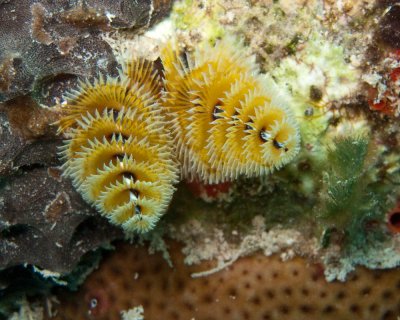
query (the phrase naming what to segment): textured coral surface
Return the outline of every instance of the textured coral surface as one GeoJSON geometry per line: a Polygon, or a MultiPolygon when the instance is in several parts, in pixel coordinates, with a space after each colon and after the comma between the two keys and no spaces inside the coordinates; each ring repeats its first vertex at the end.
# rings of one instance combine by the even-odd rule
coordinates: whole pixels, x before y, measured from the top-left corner
{"type": "Polygon", "coordinates": [[[372,271],[360,268],[344,283],[338,282],[326,283],[322,267],[298,257],[283,263],[278,256],[266,257],[260,254],[240,259],[227,269],[207,277],[191,278],[192,273],[208,269],[213,266],[213,261],[194,266],[188,266],[183,263],[183,256],[180,252],[181,247],[176,243],[170,243],[170,252],[174,267],[170,268],[160,254],[150,255],[144,247],[137,248],[127,244],[118,245],[116,252],[110,254],[103,262],[98,270],[91,274],[77,294],[63,293],[59,294],[60,302],[55,319],[120,319],[120,311],[130,309],[141,304],[144,308],[145,320],[162,319],[170,320],[189,319],[203,320],[232,319],[298,319],[395,319],[400,311],[400,270],[372,271]]]}

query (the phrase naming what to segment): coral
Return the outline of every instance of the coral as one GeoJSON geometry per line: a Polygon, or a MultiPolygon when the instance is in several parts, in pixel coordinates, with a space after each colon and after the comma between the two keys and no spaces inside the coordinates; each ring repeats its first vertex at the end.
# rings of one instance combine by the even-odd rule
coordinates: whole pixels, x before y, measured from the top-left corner
{"type": "MultiPolygon", "coordinates": [[[[299,318],[316,319],[394,319],[399,313],[399,270],[369,271],[363,268],[394,268],[400,264],[398,224],[399,174],[398,71],[398,4],[394,1],[352,0],[334,1],[296,0],[263,1],[229,0],[210,1],[190,0],[175,2],[173,16],[151,32],[135,39],[130,29],[150,25],[160,6],[166,9],[170,2],[95,1],[75,2],[60,0],[60,12],[54,10],[54,4],[22,0],[16,5],[8,1],[1,4],[13,18],[25,12],[19,9],[28,4],[29,24],[20,24],[29,39],[27,46],[23,36],[13,42],[6,39],[6,50],[0,54],[0,89],[4,100],[30,91],[34,100],[51,105],[67,105],[81,93],[75,92],[66,103],[59,93],[76,86],[78,75],[91,80],[81,84],[86,95],[78,103],[94,106],[88,113],[76,105],[75,111],[65,117],[61,127],[70,141],[66,148],[68,175],[79,173],[81,155],[101,144],[109,148],[117,146],[133,153],[130,143],[140,136],[156,144],[165,142],[164,132],[148,136],[150,118],[135,118],[135,134],[127,124],[138,113],[102,100],[102,110],[95,111],[97,101],[90,101],[89,95],[102,96],[109,94],[108,83],[113,86],[117,99],[135,91],[143,108],[160,98],[161,85],[149,62],[126,61],[130,57],[146,57],[161,73],[159,40],[176,32],[176,42],[162,52],[165,70],[166,108],[160,108],[181,140],[189,136],[178,155],[184,166],[184,176],[192,181],[180,184],[167,214],[147,234],[128,234],[128,239],[135,244],[150,241],[150,251],[161,250],[166,262],[159,256],[149,256],[145,249],[120,244],[75,296],[61,294],[59,318],[117,319],[131,317],[151,319],[299,318]],[[280,111],[287,115],[301,141],[294,139],[299,152],[278,171],[271,162],[259,170],[255,165],[260,158],[255,137],[262,126],[259,117],[281,124],[280,111]],[[231,33],[244,39],[245,46],[226,36],[231,33]],[[195,194],[214,203],[206,203],[189,193],[193,188],[195,194]],[[232,173],[224,167],[243,166],[232,173]],[[249,171],[245,168],[246,155],[251,163],[249,171]],[[116,63],[123,65],[117,79],[116,63]],[[167,238],[181,241],[182,245],[169,242],[167,238]],[[184,104],[190,112],[178,112],[184,104]],[[274,99],[266,102],[265,93],[274,99]],[[274,174],[256,176],[274,170],[274,174]],[[98,73],[110,75],[107,80],[98,73]]],[[[1,236],[6,246],[4,264],[9,267],[26,261],[38,265],[2,273],[0,296],[13,290],[22,282],[14,277],[20,270],[29,270],[52,287],[56,283],[76,289],[100,258],[84,255],[90,263],[63,277],[86,251],[121,235],[85,205],[57,169],[47,167],[59,164],[53,153],[58,141],[49,125],[65,108],[47,108],[35,104],[28,98],[9,102],[0,114],[0,133],[6,148],[1,148],[0,187],[6,210],[0,214],[4,226],[1,236]],[[30,243],[38,244],[30,251],[26,249],[30,243]],[[47,251],[52,261],[42,255],[47,251]]],[[[92,204],[99,191],[93,175],[76,177],[74,183],[92,204]]],[[[258,142],[268,139],[270,150],[284,151],[282,141],[260,131],[258,142]]],[[[145,153],[138,142],[135,151],[144,159],[153,158],[157,148],[145,153]]],[[[126,200],[136,200],[138,194],[128,189],[126,200]]],[[[49,289],[36,283],[41,298],[49,289]]],[[[126,167],[131,159],[114,159],[126,167]]],[[[95,151],[89,151],[88,158],[92,164],[95,151]]],[[[97,171],[102,164],[85,169],[97,171]]],[[[279,165],[279,155],[271,161],[279,165]]],[[[121,184],[132,178],[131,173],[121,184]]]]}
{"type": "MultiPolygon", "coordinates": [[[[279,223],[288,229],[295,224],[305,237],[321,236],[322,244],[338,258],[325,262],[328,268],[334,269],[334,263],[343,258],[347,265],[339,273],[341,280],[354,265],[361,264],[374,268],[378,266],[393,266],[398,264],[398,252],[392,249],[393,235],[387,232],[387,219],[385,215],[399,195],[398,136],[398,123],[376,113],[371,113],[367,106],[367,91],[362,80],[371,69],[383,77],[382,83],[394,89],[390,91],[391,104],[398,104],[397,90],[398,66],[393,63],[385,70],[383,61],[387,55],[382,53],[380,34],[380,28],[385,25],[391,28],[396,25],[397,4],[393,1],[376,4],[372,1],[343,1],[339,2],[299,1],[277,1],[271,2],[253,1],[251,7],[245,0],[215,2],[211,1],[204,5],[200,1],[180,2],[180,6],[192,5],[185,11],[174,5],[174,25],[177,29],[177,36],[188,52],[197,52],[208,45],[210,32],[204,32],[188,19],[192,11],[206,15],[213,23],[207,23],[217,34],[222,25],[224,35],[231,32],[242,35],[263,71],[268,71],[280,88],[286,88],[286,95],[291,97],[290,105],[299,124],[301,138],[301,149],[296,159],[279,171],[261,181],[241,179],[239,183],[232,184],[228,203],[217,202],[218,209],[213,210],[209,207],[193,210],[194,217],[203,222],[200,211],[217,213],[220,218],[214,220],[209,213],[206,218],[226,232],[248,229],[249,221],[256,215],[262,215],[270,228],[279,223]],[[360,165],[360,175],[339,175],[340,167],[353,168],[360,165]],[[344,154],[339,165],[330,162],[335,152],[344,154]],[[390,248],[394,258],[389,262],[386,254],[380,253],[379,248],[390,248]],[[369,136],[360,140],[360,131],[369,136]],[[363,145],[369,151],[365,154],[361,153],[363,145]],[[336,149],[337,142],[346,147],[336,149]]],[[[218,247],[219,243],[210,243],[220,254],[224,256],[224,248],[218,247]]],[[[181,57],[182,63],[190,66],[193,59],[181,57]]],[[[193,238],[198,241],[202,236],[193,234],[193,238]]],[[[386,87],[382,87],[382,97],[386,94],[386,87]]]]}
{"type": "Polygon", "coordinates": [[[249,177],[258,176],[279,169],[294,158],[299,148],[299,138],[297,125],[290,110],[290,105],[280,93],[278,88],[270,77],[255,74],[257,69],[252,57],[246,56],[243,48],[230,37],[226,37],[214,46],[207,46],[194,52],[193,56],[188,55],[182,58],[172,44],[166,46],[161,54],[164,69],[166,93],[164,105],[177,148],[176,152],[181,162],[183,177],[191,180],[196,178],[208,183],[216,183],[234,179],[241,175],[249,177]]]}
{"type": "Polygon", "coordinates": [[[322,266],[298,257],[282,262],[278,256],[266,257],[259,253],[239,260],[228,268],[210,276],[193,279],[190,274],[213,267],[214,262],[210,261],[190,267],[184,265],[180,246],[175,243],[169,243],[174,268],[170,268],[160,255],[149,255],[146,249],[125,244],[119,245],[116,252],[109,256],[98,269],[90,276],[76,296],[66,293],[59,295],[60,302],[55,319],[86,319],[88,312],[101,308],[102,312],[91,316],[94,319],[120,319],[120,310],[126,310],[138,305],[143,305],[145,319],[227,319],[396,319],[399,309],[400,274],[398,269],[383,271],[372,271],[359,267],[350,277],[346,283],[337,282],[327,283],[324,278],[322,266]],[[98,302],[93,305],[93,298],[98,302]]]}
{"type": "Polygon", "coordinates": [[[172,22],[180,43],[191,49],[216,38],[220,38],[227,34],[235,34],[244,38],[247,45],[256,55],[263,71],[270,71],[279,65],[281,60],[306,47],[309,38],[317,29],[319,33],[327,42],[346,48],[346,58],[352,58],[347,63],[356,65],[371,42],[377,17],[383,13],[375,9],[375,0],[352,0],[323,2],[312,0],[300,0],[290,1],[284,0],[274,1],[221,0],[217,1],[185,0],[187,1],[177,1],[172,10],[172,22]],[[200,23],[192,16],[203,17],[200,23]]]}
{"type": "Polygon", "coordinates": [[[0,149],[0,175],[4,177],[10,175],[21,167],[28,167],[33,165],[44,166],[51,166],[57,164],[57,159],[50,150],[55,151],[56,149],[57,141],[54,136],[55,130],[48,125],[58,117],[56,112],[39,106],[31,99],[27,97],[13,100],[0,106],[0,136],[3,143],[0,149]]]}
{"type": "Polygon", "coordinates": [[[206,258],[210,255],[220,261],[222,267],[228,265],[238,257],[275,244],[279,247],[283,245],[273,235],[290,241],[297,232],[301,234],[293,242],[299,244],[305,242],[298,239],[313,239],[318,236],[322,249],[310,249],[307,245],[296,249],[296,244],[289,247],[299,253],[305,254],[315,251],[317,256],[329,255],[333,258],[324,260],[330,279],[339,278],[344,281],[347,273],[360,264],[370,268],[398,266],[400,257],[387,230],[386,212],[393,207],[393,201],[399,193],[399,188],[390,180],[398,177],[398,171],[392,171],[390,163],[384,162],[388,160],[385,148],[381,146],[380,138],[368,136],[368,123],[363,120],[339,123],[326,138],[330,146],[322,158],[318,168],[307,169],[306,163],[296,163],[292,166],[270,176],[263,182],[240,180],[240,184],[233,184],[228,202],[219,202],[213,205],[203,205],[190,198],[179,189],[172,208],[174,214],[170,224],[175,227],[168,235],[185,243],[188,248],[185,253],[192,257],[202,256],[206,258]],[[252,239],[251,219],[257,215],[266,225],[264,235],[252,239]],[[306,192],[299,186],[305,174],[310,176],[313,192],[306,192]],[[246,246],[247,239],[252,244],[251,248],[242,249],[236,243],[246,246]],[[337,267],[341,258],[347,260],[339,272],[337,267]],[[207,226],[208,232],[198,232],[207,226]],[[283,227],[283,230],[276,230],[277,225],[283,227]]]}
{"type": "Polygon", "coordinates": [[[301,190],[305,196],[312,198],[314,193],[318,191],[319,179],[315,177],[323,170],[327,155],[326,145],[330,144],[330,138],[326,136],[332,128],[330,127],[337,117],[335,107],[336,103],[353,95],[358,87],[359,71],[346,62],[344,48],[331,42],[318,33],[314,33],[308,37],[308,41],[297,48],[295,52],[281,61],[278,67],[274,68],[271,73],[281,87],[285,88],[292,99],[292,108],[298,120],[301,137],[301,149],[297,163],[302,165],[295,169],[297,178],[301,180],[301,190]],[[304,171],[300,168],[309,168],[304,171]]]}
{"type": "Polygon", "coordinates": [[[316,33],[309,37],[307,44],[300,48],[298,48],[294,54],[282,60],[279,67],[273,69],[271,72],[279,85],[287,89],[292,97],[292,107],[299,121],[303,147],[308,145],[308,149],[314,148],[313,152],[307,152],[307,148],[303,148],[303,151],[312,157],[324,152],[320,146],[321,142],[321,137],[327,129],[333,116],[332,112],[328,112],[332,107],[332,102],[351,96],[358,86],[359,71],[354,68],[345,61],[346,57],[342,47],[329,42],[320,35],[316,33]]]}
{"type": "Polygon", "coordinates": [[[173,185],[177,180],[177,169],[173,159],[171,139],[165,128],[165,122],[160,113],[160,107],[157,101],[159,94],[158,77],[152,72],[152,64],[139,60],[125,63],[119,79],[105,79],[101,77],[92,84],[86,82],[76,91],[67,95],[67,102],[63,109],[65,116],[60,119],[59,124],[60,131],[66,131],[69,138],[60,153],[65,161],[64,170],[65,175],[71,177],[74,185],[82,194],[84,199],[95,207],[114,224],[120,225],[127,231],[145,232],[152,229],[167,207],[174,191],[173,185]]]}
{"type": "MultiPolygon", "coordinates": [[[[349,250],[344,251],[348,254],[343,254],[343,249],[338,245],[339,241],[335,244],[330,246],[321,257],[324,265],[326,266],[324,271],[325,277],[328,281],[338,280],[341,281],[348,281],[349,275],[359,266],[363,266],[371,270],[378,269],[383,269],[398,268],[400,264],[400,257],[399,253],[400,237],[393,236],[386,241],[378,241],[381,239],[375,239],[375,242],[367,241],[364,247],[353,247],[349,255],[349,250]]],[[[341,237],[336,235],[336,240],[341,237]]]]}
{"type": "Polygon", "coordinates": [[[304,255],[312,255],[316,249],[317,245],[314,239],[306,239],[301,233],[294,229],[289,229],[275,228],[267,230],[262,216],[255,216],[251,222],[251,229],[244,232],[240,230],[235,230],[229,233],[212,225],[203,224],[198,221],[192,220],[178,228],[171,227],[170,237],[184,244],[182,251],[185,255],[184,262],[189,265],[197,264],[205,260],[215,260],[218,262],[216,267],[191,275],[194,277],[198,277],[215,273],[232,265],[241,257],[249,256],[260,251],[266,256],[270,256],[277,253],[285,260],[300,252],[304,255]]]}

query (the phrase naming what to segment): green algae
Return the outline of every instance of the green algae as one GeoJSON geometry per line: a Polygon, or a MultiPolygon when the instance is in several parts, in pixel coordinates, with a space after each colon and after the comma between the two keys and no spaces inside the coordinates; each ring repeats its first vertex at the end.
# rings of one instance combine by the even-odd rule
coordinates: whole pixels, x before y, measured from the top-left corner
{"type": "Polygon", "coordinates": [[[373,147],[368,136],[356,135],[334,138],[333,147],[329,148],[328,155],[328,169],[324,172],[323,189],[321,193],[320,206],[321,211],[318,215],[322,225],[325,229],[323,244],[328,246],[330,234],[334,231],[344,233],[345,250],[354,250],[385,240],[383,225],[386,214],[394,204],[390,194],[396,192],[396,188],[389,182],[379,181],[373,173],[377,160],[373,147]]]}

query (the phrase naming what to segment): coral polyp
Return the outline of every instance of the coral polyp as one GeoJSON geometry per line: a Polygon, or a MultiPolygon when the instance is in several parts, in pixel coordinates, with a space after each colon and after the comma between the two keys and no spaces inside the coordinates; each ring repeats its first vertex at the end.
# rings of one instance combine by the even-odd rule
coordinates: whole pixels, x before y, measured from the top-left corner
{"type": "Polygon", "coordinates": [[[81,88],[67,95],[67,103],[64,109],[66,114],[59,122],[59,129],[69,137],[60,153],[65,161],[64,174],[72,178],[74,186],[80,191],[84,199],[95,207],[114,224],[120,225],[127,231],[146,232],[152,228],[167,208],[174,190],[173,184],[177,181],[177,166],[173,159],[171,139],[165,128],[165,124],[157,100],[158,77],[151,71],[152,64],[141,61],[132,61],[126,77],[122,71],[119,78],[105,80],[101,77],[92,84],[88,82],[82,83],[81,88]]]}
{"type": "Polygon", "coordinates": [[[293,159],[299,149],[299,136],[296,121],[288,107],[289,103],[281,96],[273,80],[267,76],[259,74],[253,57],[247,55],[241,44],[236,44],[232,38],[227,37],[213,46],[206,46],[195,51],[193,55],[183,56],[171,43],[163,49],[161,56],[164,66],[166,94],[164,103],[177,149],[177,153],[182,166],[183,177],[190,180],[197,179],[209,183],[217,183],[234,179],[241,175],[252,177],[278,169],[293,159]]]}

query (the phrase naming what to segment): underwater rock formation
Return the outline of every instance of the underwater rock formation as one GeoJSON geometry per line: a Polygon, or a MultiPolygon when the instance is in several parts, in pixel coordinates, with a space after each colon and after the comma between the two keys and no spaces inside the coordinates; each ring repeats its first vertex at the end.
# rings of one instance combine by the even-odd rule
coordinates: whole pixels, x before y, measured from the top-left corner
{"type": "Polygon", "coordinates": [[[10,101],[1,107],[0,113],[1,123],[0,171],[1,191],[1,254],[0,269],[22,263],[29,263],[61,273],[69,272],[85,252],[97,247],[105,241],[118,237],[120,233],[107,224],[103,218],[91,218],[94,211],[85,205],[68,181],[62,179],[56,166],[60,164],[56,156],[60,138],[55,137],[55,127],[49,125],[59,117],[55,110],[41,107],[34,100],[49,106],[56,104],[55,97],[61,97],[61,93],[75,84],[81,75],[92,76],[100,71],[109,73],[116,64],[111,48],[102,38],[102,32],[129,28],[132,34],[137,30],[148,27],[169,11],[170,1],[142,1],[138,3],[131,1],[86,1],[78,3],[66,0],[55,3],[50,1],[39,2],[23,0],[21,1],[0,1],[0,101],[10,101]],[[27,97],[19,98],[31,92],[33,99],[27,97]]]}
{"type": "Polygon", "coordinates": [[[214,262],[210,261],[194,266],[184,265],[180,246],[176,243],[169,243],[173,268],[170,267],[160,254],[150,255],[146,248],[123,244],[118,246],[116,251],[108,256],[97,271],[93,272],[76,295],[65,293],[58,295],[61,304],[55,308],[57,313],[53,319],[83,319],[120,319],[120,312],[141,305],[144,309],[144,320],[164,319],[169,320],[189,319],[208,320],[231,319],[355,319],[395,319],[400,311],[400,270],[385,271],[371,271],[360,267],[351,275],[346,283],[337,282],[327,283],[323,274],[323,267],[299,257],[286,261],[281,261],[278,255],[268,257],[258,254],[240,259],[232,266],[210,276],[195,278],[190,277],[193,273],[212,268],[214,262]]]}
{"type": "MultiPolygon", "coordinates": [[[[396,268],[400,264],[399,237],[400,153],[399,106],[398,1],[352,0],[335,1],[291,0],[268,1],[226,0],[205,1],[187,0],[177,1],[170,18],[148,34],[132,39],[126,36],[136,28],[129,21],[145,26],[158,10],[155,4],[148,15],[143,1],[138,3],[144,21],[132,18],[128,7],[135,1],[57,1],[67,14],[55,12],[55,2],[0,1],[0,6],[7,15],[5,19],[15,30],[15,24],[10,19],[24,12],[30,22],[20,28],[25,34],[9,44],[0,66],[0,87],[3,101],[31,91],[31,98],[48,106],[65,104],[61,94],[77,87],[77,77],[92,79],[99,74],[117,76],[116,64],[122,60],[124,49],[133,48],[153,62],[159,57],[162,42],[173,34],[179,45],[180,74],[186,76],[191,56],[231,35],[242,38],[249,55],[254,55],[262,73],[269,73],[288,98],[299,126],[301,148],[296,158],[281,169],[263,179],[245,179],[217,185],[190,185],[195,193],[211,203],[191,197],[183,182],[179,185],[169,211],[151,232],[140,236],[132,235],[132,241],[150,241],[150,249],[165,249],[164,238],[178,240],[180,245],[167,242],[174,265],[172,270],[160,255],[150,256],[145,249],[121,245],[88,280],[77,294],[60,293],[59,319],[118,319],[143,313],[145,319],[254,319],[396,319],[399,314],[399,269],[381,271],[364,269],[396,268]],[[8,48],[26,48],[20,43],[29,44],[23,56],[15,59],[8,48]],[[15,10],[19,6],[29,6],[28,10],[15,10]],[[193,279],[192,272],[204,277],[193,279]]],[[[0,186],[6,210],[0,243],[24,248],[15,260],[9,249],[4,259],[5,266],[27,261],[59,272],[69,271],[81,254],[121,235],[86,206],[68,182],[59,177],[56,147],[60,142],[49,123],[54,122],[62,108],[41,107],[31,101],[12,98],[1,112],[1,141],[0,186]],[[54,266],[40,255],[39,248],[45,248],[54,258],[54,266]],[[37,244],[31,257],[28,248],[30,243],[37,244]]],[[[101,258],[89,257],[89,267],[76,269],[72,278],[58,278],[56,274],[43,270],[38,273],[50,275],[47,285],[52,289],[59,279],[69,288],[75,289],[101,258]]],[[[20,312],[40,310],[35,303],[27,307],[21,304],[20,312]]],[[[218,103],[211,114],[217,119],[222,115],[218,103]]],[[[10,288],[1,281],[0,298],[10,288]]],[[[168,8],[169,2],[160,1],[159,8],[168,8]]],[[[143,56],[125,50],[133,57],[143,56]]],[[[41,293],[43,288],[39,283],[36,287],[41,293]]],[[[34,269],[21,267],[19,271],[34,269]]]]}
{"type": "Polygon", "coordinates": [[[118,30],[132,37],[140,30],[147,28],[167,14],[170,8],[170,1],[131,1],[127,0],[113,1],[71,1],[67,0],[53,1],[8,0],[0,2],[0,101],[4,102],[0,107],[0,249],[1,254],[0,269],[26,263],[60,273],[69,273],[84,253],[122,235],[119,231],[107,224],[105,219],[92,215],[96,212],[86,205],[68,181],[63,179],[58,168],[60,162],[57,158],[57,148],[61,143],[61,137],[56,137],[56,127],[51,125],[60,117],[57,108],[49,108],[60,103],[62,93],[75,86],[80,76],[91,77],[100,73],[112,73],[117,63],[112,50],[103,37],[105,33],[118,30]]]}
{"type": "Polygon", "coordinates": [[[95,212],[88,207],[76,192],[69,181],[61,177],[61,172],[56,166],[60,164],[56,157],[57,147],[61,143],[60,138],[55,136],[55,127],[49,125],[57,118],[56,114],[49,109],[45,109],[40,107],[28,98],[20,98],[6,104],[0,108],[1,129],[0,134],[1,145],[0,153],[0,269],[26,263],[60,273],[69,273],[84,254],[105,242],[120,236],[119,232],[108,225],[106,221],[98,217],[92,217],[95,212]]]}
{"type": "Polygon", "coordinates": [[[398,1],[394,1],[388,0],[390,1],[381,1],[385,9],[384,13],[380,21],[380,27],[378,30],[378,37],[381,42],[386,45],[394,49],[400,49],[400,7],[398,1]]]}
{"type": "Polygon", "coordinates": [[[169,11],[171,1],[152,1],[148,0],[134,1],[126,0],[110,1],[100,1],[92,0],[78,1],[61,0],[56,2],[50,1],[13,0],[0,2],[0,101],[4,101],[33,92],[36,99],[49,105],[55,104],[54,98],[77,81],[77,76],[92,76],[101,71],[109,74],[116,62],[111,49],[102,37],[103,32],[127,29],[137,31],[150,26],[169,11]]]}
{"type": "MultiPolygon", "coordinates": [[[[117,64],[113,51],[103,37],[107,32],[118,30],[128,37],[134,37],[137,32],[148,27],[168,13],[171,1],[93,1],[51,1],[7,0],[0,2],[0,103],[0,145],[0,283],[1,287],[0,318],[16,305],[23,294],[44,292],[43,283],[48,276],[51,280],[44,286],[71,283],[60,278],[75,270],[77,264],[85,254],[107,244],[113,239],[122,237],[122,232],[112,226],[85,203],[70,182],[62,177],[58,167],[61,163],[57,157],[57,147],[61,145],[62,138],[56,136],[56,126],[52,125],[60,116],[58,108],[51,107],[62,102],[62,93],[76,85],[80,77],[91,77],[100,72],[110,74],[117,64]],[[39,280],[31,281],[35,274],[39,280]]],[[[83,279],[79,273],[77,279],[83,279]]]]}

